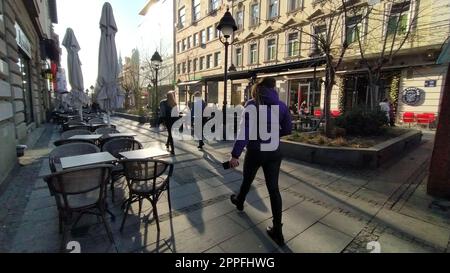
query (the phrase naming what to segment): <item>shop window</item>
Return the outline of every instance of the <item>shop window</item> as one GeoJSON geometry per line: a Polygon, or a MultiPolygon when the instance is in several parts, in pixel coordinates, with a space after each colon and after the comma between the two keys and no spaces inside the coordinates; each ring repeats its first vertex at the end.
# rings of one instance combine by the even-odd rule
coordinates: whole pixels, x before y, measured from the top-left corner
{"type": "Polygon", "coordinates": [[[231,101],[231,105],[236,106],[241,105],[242,101],[242,85],[240,84],[233,84],[232,86],[231,101]]]}
{"type": "Polygon", "coordinates": [[[24,101],[25,121],[28,125],[34,121],[33,102],[32,85],[31,86],[30,59],[19,49],[19,57],[18,64],[22,77],[22,88],[24,95],[24,101]]]}

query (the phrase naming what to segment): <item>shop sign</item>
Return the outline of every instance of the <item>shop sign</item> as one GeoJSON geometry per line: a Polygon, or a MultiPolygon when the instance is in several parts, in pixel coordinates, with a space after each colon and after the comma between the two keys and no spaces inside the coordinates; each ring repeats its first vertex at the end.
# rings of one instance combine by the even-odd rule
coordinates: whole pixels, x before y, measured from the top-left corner
{"type": "Polygon", "coordinates": [[[18,45],[26,54],[31,60],[32,57],[31,48],[31,44],[29,39],[28,38],[25,33],[20,26],[16,23],[15,25],[16,31],[16,41],[18,45]]]}
{"type": "Polygon", "coordinates": [[[423,98],[425,93],[422,89],[414,87],[408,87],[410,88],[406,88],[403,92],[402,97],[404,103],[411,106],[416,106],[421,102],[423,98]]]}

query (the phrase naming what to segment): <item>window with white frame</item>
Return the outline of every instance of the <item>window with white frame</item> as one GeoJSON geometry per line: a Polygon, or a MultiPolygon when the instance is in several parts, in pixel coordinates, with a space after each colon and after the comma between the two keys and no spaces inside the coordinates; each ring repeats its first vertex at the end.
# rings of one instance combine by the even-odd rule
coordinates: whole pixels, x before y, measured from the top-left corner
{"type": "Polygon", "coordinates": [[[217,67],[221,65],[221,54],[220,52],[216,52],[214,55],[214,67],[217,67]]]}
{"type": "Polygon", "coordinates": [[[178,41],[177,44],[177,53],[180,53],[181,51],[181,41],[178,41]]]}
{"type": "Polygon", "coordinates": [[[223,0],[209,0],[209,9],[210,11],[214,11],[218,9],[219,8],[222,1],[223,0]]]}
{"type": "Polygon", "coordinates": [[[199,46],[198,45],[198,33],[195,33],[193,36],[193,47],[199,46]]]}
{"type": "Polygon", "coordinates": [[[178,75],[181,74],[181,64],[179,64],[181,63],[177,64],[177,73],[178,75]]]}
{"type": "Polygon", "coordinates": [[[196,57],[193,61],[193,72],[196,72],[198,67],[198,60],[196,57]]]}
{"type": "Polygon", "coordinates": [[[289,33],[287,36],[287,56],[290,57],[298,56],[300,52],[300,45],[299,32],[292,32],[294,33],[289,33]]]}
{"type": "Polygon", "coordinates": [[[345,36],[345,40],[347,44],[351,44],[357,41],[361,32],[361,18],[362,20],[361,14],[357,16],[347,17],[346,19],[345,36]]]}
{"type": "Polygon", "coordinates": [[[244,12],[241,8],[240,10],[237,10],[235,16],[236,25],[238,28],[238,30],[242,30],[244,26],[244,12]]]}
{"type": "Polygon", "coordinates": [[[252,64],[257,64],[258,60],[258,44],[256,43],[252,43],[254,44],[250,44],[249,49],[249,63],[252,64]]]}
{"type": "Polygon", "coordinates": [[[189,36],[187,39],[187,49],[190,49],[192,44],[192,36],[189,36]]]}
{"type": "Polygon", "coordinates": [[[178,10],[178,28],[180,28],[180,29],[185,27],[185,19],[186,15],[185,11],[185,7],[183,7],[178,10]]]}
{"type": "Polygon", "coordinates": [[[185,74],[186,72],[186,62],[183,62],[182,65],[182,73],[185,74]]]}
{"type": "Polygon", "coordinates": [[[182,51],[185,51],[187,48],[187,44],[186,39],[183,39],[182,42],[182,51]]]}
{"type": "Polygon", "coordinates": [[[207,28],[207,40],[210,41],[214,39],[215,32],[214,31],[213,27],[211,26],[207,28]]]}
{"type": "Polygon", "coordinates": [[[200,57],[199,68],[199,70],[203,70],[205,65],[205,57],[200,57]]]}
{"type": "Polygon", "coordinates": [[[193,61],[189,60],[187,66],[187,73],[190,73],[191,71],[192,62],[193,61]]]}
{"type": "Polygon", "coordinates": [[[206,60],[206,69],[209,69],[213,67],[213,60],[212,56],[213,58],[212,54],[208,54],[210,55],[207,55],[206,60]]]}
{"type": "Polygon", "coordinates": [[[205,30],[201,30],[200,34],[201,38],[201,44],[206,44],[207,40],[206,39],[206,32],[205,30]]]}
{"type": "Polygon", "coordinates": [[[237,67],[240,67],[244,64],[242,63],[243,57],[242,52],[242,48],[236,48],[235,51],[235,63],[237,67]]]}
{"type": "Polygon", "coordinates": [[[270,38],[272,39],[268,39],[267,42],[266,60],[269,61],[274,61],[276,58],[276,39],[274,38],[270,38]]]}
{"type": "Polygon", "coordinates": [[[201,15],[201,0],[192,0],[192,21],[194,22],[199,20],[201,15]]]}
{"type": "Polygon", "coordinates": [[[250,24],[251,26],[255,26],[259,24],[259,3],[253,3],[250,8],[250,24]]]}
{"type": "Polygon", "coordinates": [[[319,41],[324,41],[328,38],[326,37],[327,33],[327,26],[325,25],[318,25],[320,26],[316,26],[313,28],[314,32],[314,37],[310,38],[312,39],[312,51],[318,53],[322,52],[321,42],[319,41]]]}
{"type": "Polygon", "coordinates": [[[268,2],[268,19],[273,19],[277,17],[278,17],[279,5],[279,0],[267,0],[268,2]]]}
{"type": "Polygon", "coordinates": [[[220,32],[217,28],[218,24],[217,22],[214,26],[215,34],[215,38],[219,38],[220,36],[220,32]]]}
{"type": "Polygon", "coordinates": [[[409,13],[411,1],[406,1],[398,3],[392,4],[388,18],[387,23],[387,36],[396,34],[394,33],[400,34],[404,34],[408,31],[409,13]]]}
{"type": "Polygon", "coordinates": [[[302,0],[287,0],[289,1],[288,4],[288,11],[294,11],[300,9],[302,6],[302,0]]]}

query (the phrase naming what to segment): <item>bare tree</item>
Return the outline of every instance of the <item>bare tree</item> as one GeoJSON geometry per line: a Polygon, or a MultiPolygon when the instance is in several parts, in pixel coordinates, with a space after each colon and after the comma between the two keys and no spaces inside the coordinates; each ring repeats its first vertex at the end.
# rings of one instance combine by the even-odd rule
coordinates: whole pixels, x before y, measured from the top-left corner
{"type": "MultiPolygon", "coordinates": [[[[352,2],[341,0],[315,0],[312,5],[317,8],[315,12],[308,17],[309,30],[305,30],[305,27],[290,27],[297,30],[303,34],[310,37],[311,43],[311,50],[310,57],[324,56],[326,62],[324,88],[324,115],[325,133],[327,137],[333,136],[333,126],[331,118],[331,97],[333,88],[335,85],[336,73],[340,68],[343,62],[348,46],[347,37],[342,28],[345,30],[345,22],[348,14],[356,12],[349,8],[352,2]]],[[[364,18],[359,19],[361,22],[364,18]]]]}
{"type": "Polygon", "coordinates": [[[387,0],[376,8],[370,6],[365,9],[364,14],[371,22],[370,26],[377,25],[382,27],[373,27],[364,32],[358,33],[357,38],[357,42],[360,59],[360,63],[367,71],[369,86],[370,102],[370,106],[372,110],[376,109],[379,98],[380,87],[382,83],[383,70],[385,67],[393,64],[393,60],[403,48],[406,44],[411,43],[414,38],[417,22],[420,16],[424,15],[424,12],[419,9],[419,0],[387,0]]]}

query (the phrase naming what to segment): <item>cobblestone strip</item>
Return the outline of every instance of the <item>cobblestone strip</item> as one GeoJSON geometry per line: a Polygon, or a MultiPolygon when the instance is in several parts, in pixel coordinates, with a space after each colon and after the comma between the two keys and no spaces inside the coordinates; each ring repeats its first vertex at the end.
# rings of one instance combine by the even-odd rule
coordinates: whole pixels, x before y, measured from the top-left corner
{"type": "MultiPolygon", "coordinates": [[[[355,253],[368,252],[367,247],[367,243],[374,241],[378,241],[380,237],[383,233],[387,233],[405,241],[413,243],[431,251],[445,252],[446,250],[441,247],[431,244],[425,241],[405,233],[390,228],[377,222],[375,213],[367,225],[343,251],[345,253],[355,253]]],[[[399,210],[408,199],[414,191],[410,194],[407,193],[412,189],[416,189],[420,184],[426,174],[426,166],[428,166],[427,161],[426,161],[408,178],[406,182],[400,186],[382,206],[395,211],[399,210]]]]}

